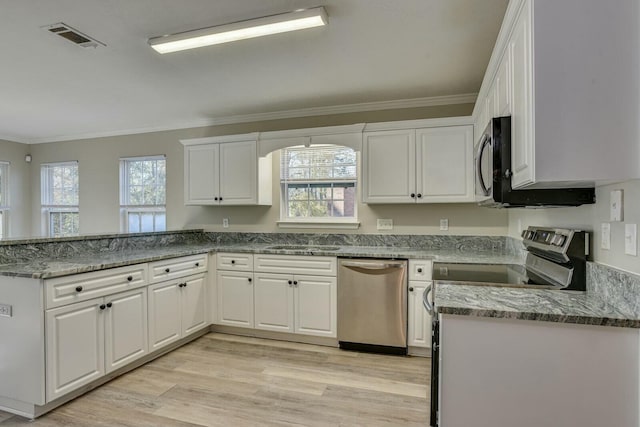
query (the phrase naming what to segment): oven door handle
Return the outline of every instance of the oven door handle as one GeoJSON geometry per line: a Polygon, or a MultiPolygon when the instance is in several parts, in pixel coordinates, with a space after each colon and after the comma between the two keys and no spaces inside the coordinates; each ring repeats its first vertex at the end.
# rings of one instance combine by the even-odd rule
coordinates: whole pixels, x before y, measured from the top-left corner
{"type": "Polygon", "coordinates": [[[484,134],[478,148],[476,155],[476,173],[480,187],[484,196],[490,196],[490,188],[487,187],[482,174],[482,159],[484,154],[484,150],[488,143],[490,143],[490,137],[486,134],[484,134]]]}
{"type": "Polygon", "coordinates": [[[423,305],[426,310],[432,315],[433,315],[433,305],[429,300],[429,296],[432,290],[432,283],[425,288],[425,289],[423,293],[423,305]]]}

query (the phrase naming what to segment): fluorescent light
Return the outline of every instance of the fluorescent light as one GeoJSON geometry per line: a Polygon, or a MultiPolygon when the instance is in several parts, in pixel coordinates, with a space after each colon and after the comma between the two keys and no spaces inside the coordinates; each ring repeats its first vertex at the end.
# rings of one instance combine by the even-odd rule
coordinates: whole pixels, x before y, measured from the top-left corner
{"type": "Polygon", "coordinates": [[[327,25],[327,16],[323,7],[314,8],[275,15],[239,22],[212,27],[149,39],[148,43],[153,49],[162,54],[201,47],[247,39],[327,25]]]}

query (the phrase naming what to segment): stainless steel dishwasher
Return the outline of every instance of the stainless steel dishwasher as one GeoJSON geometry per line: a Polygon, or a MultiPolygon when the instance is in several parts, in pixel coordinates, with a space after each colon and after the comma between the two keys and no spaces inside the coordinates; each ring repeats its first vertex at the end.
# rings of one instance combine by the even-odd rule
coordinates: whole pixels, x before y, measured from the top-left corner
{"type": "Polygon", "coordinates": [[[338,312],[337,327],[340,347],[346,349],[397,354],[406,354],[407,350],[407,261],[399,260],[352,259],[341,259],[339,263],[338,280],[338,312]]]}

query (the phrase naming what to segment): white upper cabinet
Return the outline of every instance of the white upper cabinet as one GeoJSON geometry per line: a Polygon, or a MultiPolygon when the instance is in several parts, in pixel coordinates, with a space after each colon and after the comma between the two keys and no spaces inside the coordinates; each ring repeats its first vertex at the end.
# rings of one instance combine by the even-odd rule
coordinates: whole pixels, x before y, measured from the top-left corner
{"type": "Polygon", "coordinates": [[[456,125],[365,132],[363,141],[362,170],[362,195],[364,203],[427,203],[472,202],[474,198],[473,183],[473,125],[456,125]]]}
{"type": "Polygon", "coordinates": [[[271,156],[258,157],[257,148],[257,135],[253,134],[205,138],[180,141],[185,147],[184,153],[185,199],[185,205],[271,205],[271,156]]]}
{"type": "Polygon", "coordinates": [[[511,0],[480,90],[474,113],[476,131],[483,130],[491,117],[512,115],[512,187],[517,188],[544,188],[585,187],[600,183],[640,178],[640,129],[637,125],[640,93],[637,89],[640,55],[637,43],[637,12],[635,2],[620,2],[614,7],[601,0],[569,0],[558,2],[531,0],[511,0]]]}

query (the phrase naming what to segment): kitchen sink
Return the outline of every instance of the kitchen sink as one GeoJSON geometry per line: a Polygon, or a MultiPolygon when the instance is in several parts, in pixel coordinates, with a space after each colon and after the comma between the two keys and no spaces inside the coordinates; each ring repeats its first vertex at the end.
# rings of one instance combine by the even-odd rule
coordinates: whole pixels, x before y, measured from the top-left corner
{"type": "Polygon", "coordinates": [[[341,248],[335,246],[331,246],[297,245],[275,245],[273,246],[269,246],[265,249],[278,250],[305,251],[337,251],[341,248]]]}

